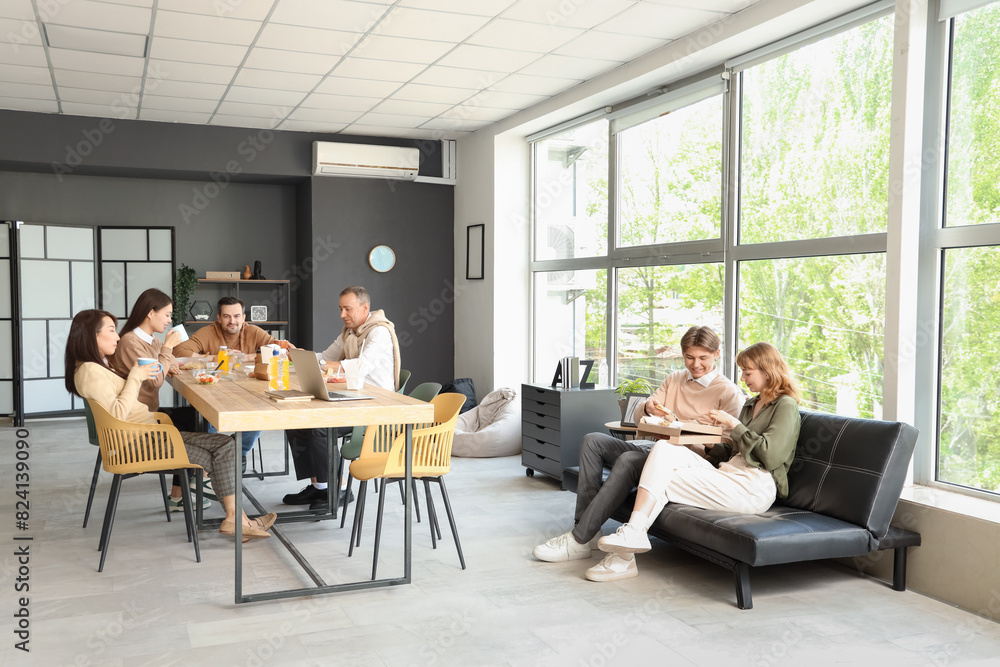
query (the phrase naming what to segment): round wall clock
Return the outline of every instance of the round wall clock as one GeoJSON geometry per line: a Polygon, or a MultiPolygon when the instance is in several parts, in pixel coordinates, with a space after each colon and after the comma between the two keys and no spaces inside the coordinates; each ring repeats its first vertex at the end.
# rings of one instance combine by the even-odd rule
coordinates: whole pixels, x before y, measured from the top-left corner
{"type": "Polygon", "coordinates": [[[379,245],[372,249],[369,256],[369,263],[374,270],[380,272],[387,272],[392,269],[395,263],[395,255],[393,250],[385,245],[379,245]]]}

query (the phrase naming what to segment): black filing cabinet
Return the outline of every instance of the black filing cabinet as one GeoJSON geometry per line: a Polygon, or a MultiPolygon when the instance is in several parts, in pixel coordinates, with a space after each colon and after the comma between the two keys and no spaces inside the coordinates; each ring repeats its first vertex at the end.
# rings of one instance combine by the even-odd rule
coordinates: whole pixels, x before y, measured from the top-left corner
{"type": "Polygon", "coordinates": [[[526,468],[526,474],[532,477],[537,470],[562,481],[563,469],[579,465],[579,448],[582,437],[589,432],[606,432],[605,423],[620,420],[620,409],[614,389],[606,387],[590,389],[564,388],[522,383],[522,463],[526,468]]]}

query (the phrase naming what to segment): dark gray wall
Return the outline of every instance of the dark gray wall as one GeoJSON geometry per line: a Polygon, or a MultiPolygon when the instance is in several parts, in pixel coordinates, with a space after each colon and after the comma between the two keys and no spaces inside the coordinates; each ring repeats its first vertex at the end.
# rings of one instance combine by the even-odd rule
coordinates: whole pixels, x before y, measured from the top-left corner
{"type": "Polygon", "coordinates": [[[448,290],[453,276],[453,189],[446,186],[377,180],[311,177],[311,145],[314,140],[418,146],[421,150],[421,174],[433,175],[436,161],[437,142],[428,142],[77,117],[0,111],[0,218],[63,224],[174,226],[178,262],[192,266],[201,277],[208,270],[237,270],[260,259],[266,278],[289,278],[293,288],[292,342],[316,349],[328,345],[342,328],[336,306],[339,290],[360,283],[372,290],[375,308],[383,308],[400,332],[404,366],[414,372],[415,382],[451,380],[454,356],[452,299],[439,296],[448,290]],[[378,274],[366,263],[369,250],[384,242],[397,252],[397,266],[387,274],[378,274]]]}
{"type": "Polygon", "coordinates": [[[312,247],[316,259],[309,273],[316,304],[313,331],[316,348],[327,346],[343,328],[337,307],[340,291],[347,286],[362,284],[371,292],[373,309],[383,309],[387,318],[394,322],[401,347],[402,365],[413,373],[414,384],[429,381],[445,383],[453,378],[453,359],[444,360],[425,351],[440,348],[445,340],[448,348],[453,349],[454,315],[452,286],[453,274],[453,189],[448,186],[365,179],[315,178],[312,183],[312,247]],[[371,268],[366,258],[373,247],[386,244],[395,251],[396,263],[391,271],[381,274],[371,268]],[[325,260],[321,261],[328,246],[334,246],[325,260]]]}

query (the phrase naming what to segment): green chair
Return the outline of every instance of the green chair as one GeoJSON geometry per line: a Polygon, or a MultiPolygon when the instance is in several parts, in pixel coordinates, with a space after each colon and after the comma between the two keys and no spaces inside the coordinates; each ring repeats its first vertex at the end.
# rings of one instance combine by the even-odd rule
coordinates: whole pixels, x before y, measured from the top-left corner
{"type": "MultiPolygon", "coordinates": [[[[87,425],[89,442],[98,448],[95,466],[92,481],[90,487],[83,524],[83,528],[87,527],[97,484],[102,463],[102,457],[93,413],[88,402],[84,400],[85,413],[87,425]]],[[[161,490],[163,495],[165,510],[168,522],[171,521],[169,506],[169,496],[166,484],[165,475],[160,473],[161,490]]]]}
{"type": "MultiPolygon", "coordinates": [[[[339,466],[338,479],[342,479],[344,468],[344,460],[354,461],[360,456],[365,435],[366,427],[362,426],[354,428],[350,436],[345,439],[341,447],[341,460],[339,466]]],[[[440,391],[442,384],[432,382],[419,384],[408,396],[429,403],[440,391]]],[[[344,527],[346,518],[346,508],[349,503],[353,478],[348,471],[348,479],[344,507],[342,508],[341,527],[344,527]]],[[[408,381],[410,372],[400,370],[400,388],[399,393],[403,393],[404,381],[404,372],[408,381]]],[[[419,508],[417,508],[417,514],[419,522],[419,508]]]]}

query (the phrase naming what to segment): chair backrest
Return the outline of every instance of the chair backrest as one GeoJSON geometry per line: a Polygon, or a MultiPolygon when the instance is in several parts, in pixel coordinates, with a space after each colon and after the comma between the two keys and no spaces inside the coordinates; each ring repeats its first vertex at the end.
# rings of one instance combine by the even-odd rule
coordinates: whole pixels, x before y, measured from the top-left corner
{"type": "MultiPolygon", "coordinates": [[[[431,402],[435,407],[435,423],[428,427],[414,429],[412,435],[412,477],[434,477],[444,475],[450,471],[451,454],[456,424],[460,410],[467,398],[461,394],[449,393],[437,396],[431,402]]],[[[384,477],[401,477],[405,475],[405,432],[396,437],[386,463],[384,477]]]]}
{"type": "Polygon", "coordinates": [[[409,395],[412,399],[413,398],[427,402],[430,402],[440,392],[442,385],[439,383],[428,382],[417,385],[409,395]]]}
{"type": "Polygon", "coordinates": [[[111,474],[126,474],[194,467],[199,467],[189,461],[183,441],[178,430],[171,425],[131,423],[120,420],[111,415],[99,402],[86,399],[93,413],[104,469],[111,474]]]}
{"type": "Polygon", "coordinates": [[[397,393],[403,394],[407,383],[411,376],[411,372],[405,369],[401,369],[399,374],[398,383],[398,388],[397,393]]]}
{"type": "Polygon", "coordinates": [[[100,446],[93,412],[90,407],[89,401],[84,402],[86,420],[88,432],[89,443],[95,446],[100,446]]]}

